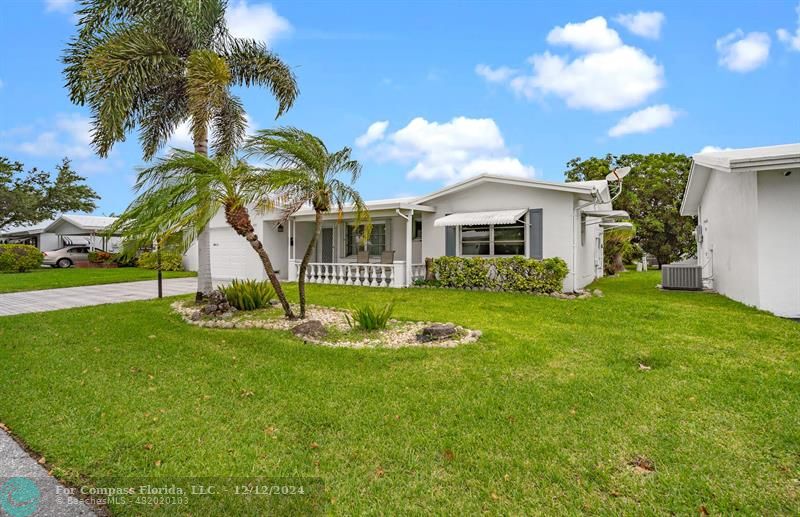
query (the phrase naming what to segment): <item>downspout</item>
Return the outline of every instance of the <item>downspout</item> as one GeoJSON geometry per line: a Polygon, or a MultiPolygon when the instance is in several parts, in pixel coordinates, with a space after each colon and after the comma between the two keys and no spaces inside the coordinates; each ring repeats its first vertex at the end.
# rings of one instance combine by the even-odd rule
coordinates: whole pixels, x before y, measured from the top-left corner
{"type": "Polygon", "coordinates": [[[395,210],[399,216],[406,220],[406,230],[405,241],[406,245],[405,256],[406,287],[412,284],[412,249],[413,245],[412,241],[413,223],[413,219],[414,209],[409,209],[408,215],[404,215],[399,208],[395,210]]]}

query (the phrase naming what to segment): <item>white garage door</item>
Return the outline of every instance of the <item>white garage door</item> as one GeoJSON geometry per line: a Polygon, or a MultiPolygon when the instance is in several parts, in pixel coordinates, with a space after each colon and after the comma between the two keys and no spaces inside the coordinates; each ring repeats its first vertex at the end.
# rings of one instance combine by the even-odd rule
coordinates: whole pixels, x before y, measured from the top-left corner
{"type": "Polygon", "coordinates": [[[216,228],[211,230],[211,257],[212,277],[216,280],[229,280],[235,278],[246,279],[244,278],[259,279],[265,278],[262,265],[256,253],[243,237],[237,235],[231,228],[216,228]]]}

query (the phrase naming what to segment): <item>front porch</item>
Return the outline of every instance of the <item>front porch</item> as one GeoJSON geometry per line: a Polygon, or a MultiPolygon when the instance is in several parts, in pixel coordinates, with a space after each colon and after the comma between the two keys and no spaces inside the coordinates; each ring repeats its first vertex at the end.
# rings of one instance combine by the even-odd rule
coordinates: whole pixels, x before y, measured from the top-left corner
{"type": "MultiPolygon", "coordinates": [[[[426,275],[422,257],[422,213],[433,211],[432,207],[408,204],[395,199],[382,205],[371,202],[370,213],[372,228],[370,235],[365,240],[363,226],[355,226],[355,214],[345,212],[340,220],[338,214],[328,214],[323,219],[319,237],[306,272],[306,282],[328,284],[399,288],[408,286],[426,275]]],[[[288,264],[287,279],[294,282],[298,279],[301,260],[313,236],[315,227],[313,211],[301,211],[290,219],[286,228],[288,235],[288,264]]]]}

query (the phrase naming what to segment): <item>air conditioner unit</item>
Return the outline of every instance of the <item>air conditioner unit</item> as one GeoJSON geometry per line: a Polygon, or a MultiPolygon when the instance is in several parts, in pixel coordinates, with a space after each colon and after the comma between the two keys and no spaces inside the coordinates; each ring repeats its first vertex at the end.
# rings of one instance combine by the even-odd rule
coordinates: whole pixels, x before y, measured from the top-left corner
{"type": "Polygon", "coordinates": [[[702,267],[695,264],[681,264],[676,264],[662,265],[662,288],[674,290],[703,290],[702,271],[702,267]]]}

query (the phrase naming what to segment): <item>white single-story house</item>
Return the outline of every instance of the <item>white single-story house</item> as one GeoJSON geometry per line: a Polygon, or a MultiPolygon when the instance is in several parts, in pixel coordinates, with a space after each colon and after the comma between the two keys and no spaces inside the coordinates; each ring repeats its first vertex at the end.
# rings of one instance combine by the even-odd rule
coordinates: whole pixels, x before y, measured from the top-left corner
{"type": "Polygon", "coordinates": [[[681,209],[682,216],[697,216],[698,263],[702,266],[703,276],[709,287],[733,299],[785,317],[800,318],[800,143],[695,154],[681,209]]]}
{"type": "Polygon", "coordinates": [[[82,244],[108,251],[116,251],[121,241],[120,237],[114,236],[107,238],[103,235],[104,230],[116,221],[117,217],[110,217],[74,214],[62,214],[54,219],[45,221],[35,225],[10,228],[0,233],[0,241],[7,243],[29,244],[35,246],[42,251],[51,251],[75,244],[82,244]]]}
{"type": "MultiPolygon", "coordinates": [[[[341,221],[336,213],[325,215],[321,232],[307,275],[308,282],[404,287],[425,276],[424,258],[444,256],[493,257],[516,255],[537,258],[562,257],[570,271],[562,286],[566,292],[582,288],[603,274],[603,231],[621,224],[615,221],[628,217],[625,212],[612,210],[608,182],[604,180],[565,183],[483,174],[423,196],[373,201],[368,203],[373,230],[367,242],[362,239],[362,228],[354,225],[355,214],[347,208],[341,221]]],[[[278,225],[279,212],[260,213],[250,210],[254,226],[282,280],[296,280],[300,261],[314,232],[314,211],[309,208],[295,213],[285,225],[278,225]]],[[[216,282],[237,278],[265,279],[265,274],[258,257],[246,241],[231,229],[220,212],[210,223],[212,276],[216,282]]]]}

